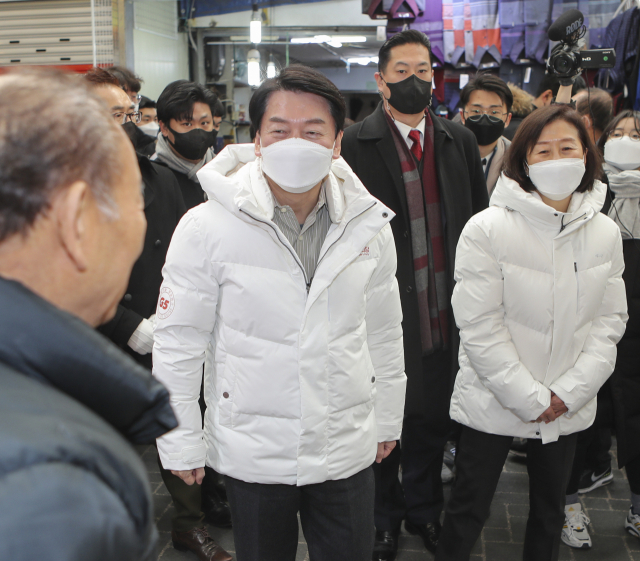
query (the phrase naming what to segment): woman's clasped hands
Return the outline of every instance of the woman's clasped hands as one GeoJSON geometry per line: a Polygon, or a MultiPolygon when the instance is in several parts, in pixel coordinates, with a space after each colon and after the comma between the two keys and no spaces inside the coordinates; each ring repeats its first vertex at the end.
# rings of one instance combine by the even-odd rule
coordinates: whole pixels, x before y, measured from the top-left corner
{"type": "Polygon", "coordinates": [[[559,417],[568,411],[568,409],[562,399],[561,399],[553,392],[551,392],[551,403],[548,409],[543,412],[535,421],[536,423],[545,422],[545,424],[552,422],[559,417]]]}

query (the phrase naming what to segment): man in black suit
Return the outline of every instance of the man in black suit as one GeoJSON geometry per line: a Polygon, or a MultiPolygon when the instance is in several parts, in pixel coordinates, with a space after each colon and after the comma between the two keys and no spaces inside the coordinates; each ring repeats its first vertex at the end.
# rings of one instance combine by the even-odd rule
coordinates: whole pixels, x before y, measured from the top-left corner
{"type": "Polygon", "coordinates": [[[476,139],[470,131],[459,125],[438,117],[430,110],[432,71],[429,39],[421,32],[410,30],[393,35],[379,50],[379,71],[375,75],[382,101],[373,114],[344,131],[342,155],[372,194],[398,214],[391,223],[397,248],[397,276],[402,298],[405,364],[408,381],[402,442],[383,463],[374,465],[376,480],[376,544],[373,561],[387,561],[395,559],[399,531],[403,518],[407,531],[421,536],[428,550],[435,551],[440,530],[439,520],[443,505],[441,473],[444,446],[450,431],[449,403],[456,372],[459,338],[450,305],[456,244],[464,225],[472,215],[488,206],[486,184],[476,139]],[[403,471],[401,484],[398,477],[400,463],[403,471]]]}

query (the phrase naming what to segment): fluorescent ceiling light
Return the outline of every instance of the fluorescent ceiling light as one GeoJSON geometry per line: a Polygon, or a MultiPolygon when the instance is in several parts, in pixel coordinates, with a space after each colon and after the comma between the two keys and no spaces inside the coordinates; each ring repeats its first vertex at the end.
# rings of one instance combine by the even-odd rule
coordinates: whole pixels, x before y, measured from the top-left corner
{"type": "Polygon", "coordinates": [[[371,63],[378,63],[378,57],[351,57],[353,58],[348,58],[347,61],[351,64],[360,64],[358,65],[366,66],[371,63]]]}
{"type": "Polygon", "coordinates": [[[272,78],[276,77],[277,71],[275,63],[276,62],[270,61],[267,66],[267,78],[272,78]]]}
{"type": "Polygon", "coordinates": [[[261,82],[260,71],[260,53],[255,49],[251,49],[247,54],[248,68],[247,73],[247,77],[249,85],[255,87],[259,86],[261,82]]]}
{"type": "Polygon", "coordinates": [[[252,20],[250,23],[250,41],[255,44],[259,44],[261,41],[261,32],[262,22],[258,20],[252,20]]]}
{"type": "Polygon", "coordinates": [[[344,36],[336,35],[332,36],[324,35],[317,35],[313,37],[300,37],[291,39],[291,43],[296,44],[314,44],[325,43],[336,48],[340,48],[345,43],[366,42],[366,36],[344,36]]]}

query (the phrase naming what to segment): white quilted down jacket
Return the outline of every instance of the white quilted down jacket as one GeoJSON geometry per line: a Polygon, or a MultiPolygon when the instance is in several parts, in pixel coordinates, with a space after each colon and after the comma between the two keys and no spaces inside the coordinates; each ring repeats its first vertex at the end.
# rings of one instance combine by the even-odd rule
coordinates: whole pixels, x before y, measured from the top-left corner
{"type": "Polygon", "coordinates": [[[378,443],[400,438],[406,386],[403,355],[400,302],[396,278],[396,253],[389,222],[394,213],[370,195],[342,158],[333,162],[326,191],[328,208],[333,221],[323,245],[314,278],[309,287],[295,251],[273,222],[274,203],[252,145],[229,146],[197,174],[209,200],[188,212],[175,231],[167,256],[157,314],[153,353],[154,375],[167,386],[181,426],[158,440],[159,453],[165,469],[184,470],[209,465],[219,472],[249,482],[303,485],[348,477],[373,464],[378,443]],[[204,362],[204,391],[207,407],[203,431],[198,403],[204,362]]]}
{"type": "Polygon", "coordinates": [[[465,227],[457,247],[455,267],[455,286],[452,303],[457,325],[460,329],[459,369],[450,408],[451,418],[463,424],[485,433],[542,439],[544,444],[592,425],[596,411],[596,394],[614,369],[617,343],[623,334],[627,318],[625,290],[621,276],[624,267],[620,232],[614,222],[600,212],[605,196],[605,186],[597,181],[591,193],[574,194],[567,213],[560,213],[542,202],[538,194],[525,193],[516,182],[502,175],[498,182],[488,209],[474,216],[465,227]],[[549,424],[534,422],[550,406],[551,390],[565,402],[569,412],[549,424]]]}

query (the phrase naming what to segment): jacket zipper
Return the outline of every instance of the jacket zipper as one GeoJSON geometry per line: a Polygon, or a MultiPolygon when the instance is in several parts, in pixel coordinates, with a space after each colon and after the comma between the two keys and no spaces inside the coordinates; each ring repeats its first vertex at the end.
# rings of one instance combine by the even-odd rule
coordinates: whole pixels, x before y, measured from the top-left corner
{"type": "Polygon", "coordinates": [[[374,202],[368,207],[352,218],[346,223],[344,228],[342,232],[338,238],[330,245],[319,259],[316,266],[316,270],[320,263],[328,253],[331,248],[340,240],[346,231],[347,228],[350,223],[357,218],[375,206],[378,202],[374,202]]]}
{"type": "Polygon", "coordinates": [[[264,224],[268,226],[273,229],[278,239],[285,248],[289,251],[300,268],[301,272],[302,271],[306,286],[307,294],[308,294],[310,290],[311,282],[307,277],[306,271],[300,262],[298,257],[292,249],[283,242],[280,236],[276,227],[270,223],[256,218],[249,213],[240,208],[238,209],[244,213],[252,219],[256,221],[264,224]]]}
{"type": "Polygon", "coordinates": [[[561,227],[560,232],[562,232],[566,227],[570,225],[576,221],[581,219],[586,216],[586,213],[583,214],[570,222],[566,224],[564,224],[564,216],[566,215],[562,215],[561,220],[561,227]]]}
{"type": "MultiPolygon", "coordinates": [[[[273,229],[281,243],[292,255],[299,266],[304,276],[307,290],[308,294],[314,277],[308,279],[304,267],[300,264],[299,259],[295,253],[283,242],[278,232],[278,229],[270,223],[256,218],[247,212],[240,208],[239,210],[245,213],[252,219],[267,225],[273,229]]],[[[319,259],[316,265],[316,270],[321,262],[328,253],[331,248],[342,238],[349,224],[354,220],[375,206],[378,202],[373,202],[371,205],[352,218],[346,223],[342,232],[338,238],[330,245],[319,259]]]]}

